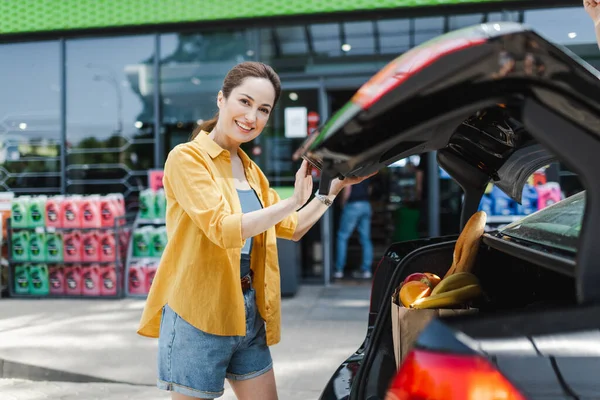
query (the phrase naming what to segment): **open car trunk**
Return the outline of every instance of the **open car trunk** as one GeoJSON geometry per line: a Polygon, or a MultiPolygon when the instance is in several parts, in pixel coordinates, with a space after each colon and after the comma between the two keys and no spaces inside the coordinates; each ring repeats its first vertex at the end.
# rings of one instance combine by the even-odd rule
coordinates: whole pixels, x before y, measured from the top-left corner
{"type": "Polygon", "coordinates": [[[348,104],[335,114],[318,132],[307,139],[303,146],[303,157],[322,171],[319,191],[327,193],[331,180],[336,177],[365,176],[409,155],[437,150],[438,162],[463,189],[465,195],[461,222],[463,226],[476,210],[488,183],[493,182],[519,203],[523,184],[535,170],[557,158],[577,173],[587,191],[586,211],[579,242],[575,282],[579,302],[600,302],[600,269],[597,265],[600,249],[594,238],[600,234],[600,104],[600,75],[592,67],[519,24],[495,23],[481,25],[453,32],[414,48],[391,63],[362,87],[348,104]]]}
{"type": "MultiPolygon", "coordinates": [[[[597,398],[600,390],[596,379],[578,381],[573,362],[598,363],[600,353],[597,344],[590,351],[590,344],[598,338],[600,307],[600,249],[596,238],[600,233],[600,83],[598,72],[573,55],[518,24],[497,23],[480,25],[447,34],[415,48],[396,59],[360,89],[350,102],[303,144],[303,157],[321,171],[320,192],[327,193],[331,179],[367,175],[409,155],[436,151],[438,162],[464,190],[462,225],[475,213],[487,185],[492,182],[519,203],[524,182],[535,170],[557,159],[577,173],[586,189],[585,215],[579,236],[575,257],[563,258],[502,236],[484,235],[473,271],[480,280],[486,297],[473,305],[479,309],[478,314],[434,320],[418,338],[417,347],[466,354],[476,352],[485,356],[529,397],[558,399],[597,398]],[[581,355],[594,355],[581,361],[581,355]],[[563,345],[568,336],[570,347],[563,345]]],[[[414,272],[432,272],[442,277],[451,265],[454,240],[424,246],[398,259],[392,275],[380,280],[376,271],[372,296],[381,300],[365,346],[364,357],[350,395],[352,400],[381,399],[395,371],[389,299],[405,277],[414,272]]]]}
{"type": "MultiPolygon", "coordinates": [[[[530,324],[539,324],[539,320],[531,319],[541,312],[568,309],[577,305],[577,301],[573,275],[564,270],[552,270],[498,250],[485,243],[494,243],[493,236],[486,235],[484,242],[480,247],[473,272],[480,280],[485,296],[472,305],[480,311],[472,315],[443,319],[447,325],[464,334],[468,334],[473,341],[486,338],[493,338],[488,347],[483,344],[487,355],[493,361],[506,354],[518,354],[524,363],[526,356],[530,355],[533,348],[526,335],[518,346],[503,346],[499,341],[503,336],[508,339],[520,334],[530,324]],[[515,326],[511,327],[510,320],[515,326]]],[[[351,399],[383,399],[390,382],[396,371],[390,304],[390,299],[394,290],[411,273],[428,271],[443,276],[452,263],[452,256],[456,240],[426,246],[412,252],[398,262],[387,287],[380,293],[386,301],[382,301],[370,340],[369,350],[356,378],[362,384],[353,388],[351,399]]],[[[557,315],[547,321],[564,325],[557,315]]],[[[596,320],[588,328],[600,328],[600,321],[596,320]]],[[[531,394],[540,387],[529,388],[531,394]]],[[[440,333],[436,339],[444,338],[440,333]]]]}

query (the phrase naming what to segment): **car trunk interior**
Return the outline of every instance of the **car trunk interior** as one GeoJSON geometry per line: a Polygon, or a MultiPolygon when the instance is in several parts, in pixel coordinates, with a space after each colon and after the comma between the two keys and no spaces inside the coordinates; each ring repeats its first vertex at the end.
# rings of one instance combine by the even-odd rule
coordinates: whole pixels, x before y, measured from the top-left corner
{"type": "MultiPolygon", "coordinates": [[[[471,305],[479,310],[477,314],[461,317],[463,319],[478,319],[529,312],[576,304],[576,294],[574,278],[504,253],[482,244],[479,249],[475,265],[472,271],[479,279],[485,293],[483,297],[471,305]]],[[[382,300],[375,331],[372,332],[370,349],[378,354],[367,354],[363,368],[368,377],[362,377],[361,381],[366,383],[359,389],[362,393],[357,398],[383,398],[392,377],[380,372],[385,371],[396,372],[391,322],[390,300],[393,292],[408,275],[417,272],[432,272],[442,277],[451,265],[456,240],[443,243],[428,245],[414,251],[398,261],[382,300]]]]}

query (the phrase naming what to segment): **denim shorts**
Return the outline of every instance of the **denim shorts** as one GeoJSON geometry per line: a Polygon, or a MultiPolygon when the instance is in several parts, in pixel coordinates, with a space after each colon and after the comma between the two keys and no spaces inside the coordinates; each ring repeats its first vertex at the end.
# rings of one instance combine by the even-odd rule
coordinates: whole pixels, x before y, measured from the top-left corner
{"type": "Polygon", "coordinates": [[[247,336],[220,336],[207,333],[197,329],[184,320],[167,305],[163,309],[158,347],[158,376],[157,385],[160,389],[177,392],[189,396],[209,399],[223,396],[225,378],[232,380],[247,380],[261,375],[272,369],[272,360],[269,348],[266,344],[265,324],[257,310],[254,288],[244,292],[247,336]]]}

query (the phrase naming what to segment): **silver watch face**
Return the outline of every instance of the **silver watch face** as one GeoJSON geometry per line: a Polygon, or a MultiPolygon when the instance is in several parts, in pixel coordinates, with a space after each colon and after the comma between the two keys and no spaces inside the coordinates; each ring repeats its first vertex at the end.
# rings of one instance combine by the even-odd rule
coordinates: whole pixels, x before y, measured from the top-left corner
{"type": "Polygon", "coordinates": [[[322,202],[326,205],[329,206],[333,203],[332,202],[331,200],[326,197],[328,196],[317,194],[316,197],[322,202]]]}

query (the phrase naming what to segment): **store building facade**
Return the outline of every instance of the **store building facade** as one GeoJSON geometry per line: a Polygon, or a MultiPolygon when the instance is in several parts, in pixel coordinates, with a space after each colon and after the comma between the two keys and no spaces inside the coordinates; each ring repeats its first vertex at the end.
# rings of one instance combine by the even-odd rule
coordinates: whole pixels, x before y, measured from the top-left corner
{"type": "MultiPolygon", "coordinates": [[[[475,1],[457,0],[302,1],[298,0],[254,2],[223,0],[217,3],[198,0],[163,2],[148,0],[63,1],[35,0],[24,3],[17,0],[0,3],[0,189],[21,194],[86,194],[122,192],[131,207],[136,206],[139,192],[148,186],[147,175],[150,169],[161,168],[170,149],[185,140],[198,122],[212,117],[216,110],[216,96],[226,71],[241,60],[258,60],[271,64],[282,77],[283,91],[281,102],[261,137],[244,147],[282,193],[290,192],[299,162],[292,155],[308,132],[318,127],[383,65],[412,47],[448,31],[483,22],[510,21],[526,23],[551,40],[568,47],[593,65],[600,65],[593,26],[578,1],[475,1]],[[299,126],[293,120],[293,116],[301,115],[299,126]]],[[[302,275],[305,280],[329,281],[338,209],[332,211],[302,245],[302,275]]],[[[397,235],[387,211],[414,180],[403,171],[404,162],[380,183],[373,233],[378,255],[397,235]]],[[[427,175],[429,216],[425,229],[430,234],[452,233],[457,189],[442,179],[432,163],[427,175]]]]}

